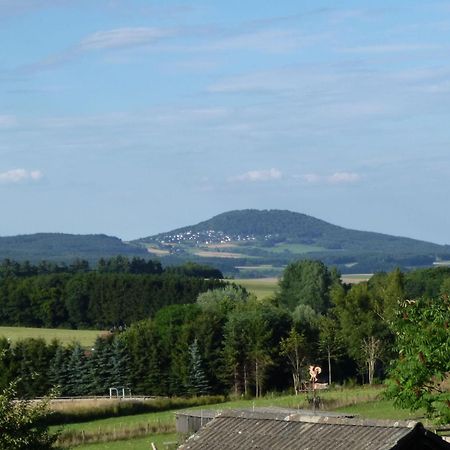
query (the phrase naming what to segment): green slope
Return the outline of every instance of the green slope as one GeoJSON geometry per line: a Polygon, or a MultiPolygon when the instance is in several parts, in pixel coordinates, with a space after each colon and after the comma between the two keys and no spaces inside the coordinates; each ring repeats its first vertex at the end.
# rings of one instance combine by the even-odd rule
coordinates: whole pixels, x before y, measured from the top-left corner
{"type": "Polygon", "coordinates": [[[125,243],[116,237],[107,236],[102,234],[92,235],[80,235],[57,233],[36,233],[38,234],[23,235],[4,237],[0,237],[0,259],[7,258],[20,261],[27,260],[34,262],[44,260],[69,262],[77,258],[91,261],[95,261],[102,257],[110,257],[119,255],[148,257],[148,253],[143,249],[125,243]]]}

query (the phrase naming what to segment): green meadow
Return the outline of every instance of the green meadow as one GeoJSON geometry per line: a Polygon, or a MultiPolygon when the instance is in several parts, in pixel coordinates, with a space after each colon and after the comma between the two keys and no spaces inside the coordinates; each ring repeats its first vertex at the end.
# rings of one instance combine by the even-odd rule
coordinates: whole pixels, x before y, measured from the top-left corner
{"type": "MultiPolygon", "coordinates": [[[[275,294],[277,290],[278,286],[279,279],[274,277],[269,278],[247,278],[237,279],[233,280],[233,282],[242,286],[255,295],[259,299],[271,296],[275,294]]],[[[341,276],[343,283],[356,284],[362,282],[367,281],[371,278],[372,274],[346,274],[341,276]]]]}
{"type": "Polygon", "coordinates": [[[104,332],[96,330],[82,330],[60,329],[33,328],[27,327],[8,327],[0,326],[0,336],[5,337],[13,342],[28,338],[41,338],[50,343],[52,340],[57,339],[65,345],[68,345],[78,340],[83,347],[89,347],[93,345],[97,336],[104,332]]]}
{"type": "Polygon", "coordinates": [[[274,295],[277,289],[278,285],[278,278],[250,278],[248,279],[239,279],[233,280],[236,284],[240,285],[255,295],[259,299],[260,299],[274,295]]]}
{"type": "MultiPolygon", "coordinates": [[[[81,450],[122,449],[149,449],[151,443],[159,444],[161,448],[173,448],[166,444],[176,441],[177,437],[175,433],[175,410],[97,420],[83,423],[64,425],[63,434],[75,434],[74,443],[79,438],[78,444],[75,448],[81,450]],[[99,440],[106,440],[109,435],[111,442],[98,442],[87,444],[82,444],[81,436],[90,436],[99,440]],[[121,436],[126,434],[130,438],[114,441],[114,435],[121,436]]],[[[384,399],[383,392],[383,387],[366,387],[334,389],[320,393],[323,410],[344,412],[357,415],[362,418],[375,419],[402,420],[419,420],[424,421],[422,412],[411,413],[407,410],[398,409],[394,407],[392,401],[384,399]]],[[[249,400],[239,399],[222,403],[199,406],[191,409],[213,409],[219,411],[230,409],[251,409],[255,407],[263,407],[274,406],[298,409],[308,409],[308,394],[295,395],[278,395],[269,393],[262,398],[249,400]]]]}

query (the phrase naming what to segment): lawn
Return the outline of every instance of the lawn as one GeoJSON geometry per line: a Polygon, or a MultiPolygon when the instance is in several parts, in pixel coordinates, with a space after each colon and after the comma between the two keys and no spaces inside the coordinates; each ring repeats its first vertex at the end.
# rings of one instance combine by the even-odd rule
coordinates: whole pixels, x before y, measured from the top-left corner
{"type": "Polygon", "coordinates": [[[0,327],[0,336],[3,336],[9,339],[13,342],[23,339],[30,338],[42,338],[50,343],[53,339],[57,339],[65,345],[67,345],[77,340],[84,347],[91,347],[94,343],[97,336],[102,333],[102,331],[94,330],[81,330],[59,329],[33,328],[25,327],[0,327]]]}

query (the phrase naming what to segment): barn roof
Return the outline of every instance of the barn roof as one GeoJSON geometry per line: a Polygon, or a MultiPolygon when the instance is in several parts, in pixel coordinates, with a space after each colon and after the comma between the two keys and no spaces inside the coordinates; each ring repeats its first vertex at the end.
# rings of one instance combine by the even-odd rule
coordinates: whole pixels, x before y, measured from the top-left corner
{"type": "Polygon", "coordinates": [[[178,449],[183,450],[217,450],[252,449],[267,450],[271,449],[314,450],[358,450],[373,449],[382,450],[423,449],[450,449],[450,444],[445,443],[440,437],[424,429],[420,423],[414,422],[371,421],[355,419],[295,414],[285,415],[281,412],[270,412],[226,411],[211,421],[178,449]],[[415,447],[420,442],[421,447],[415,447]]]}

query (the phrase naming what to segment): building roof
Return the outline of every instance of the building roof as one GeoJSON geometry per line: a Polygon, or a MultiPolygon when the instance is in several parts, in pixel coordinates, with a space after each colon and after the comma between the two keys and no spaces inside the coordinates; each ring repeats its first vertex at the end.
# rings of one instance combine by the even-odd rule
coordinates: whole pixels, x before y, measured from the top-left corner
{"type": "Polygon", "coordinates": [[[273,412],[226,411],[211,421],[179,448],[181,450],[220,450],[249,449],[267,450],[271,449],[314,450],[354,450],[375,449],[379,450],[450,449],[450,444],[445,443],[440,437],[424,429],[420,423],[415,422],[369,421],[356,419],[296,414],[285,415],[281,412],[273,412]]]}

